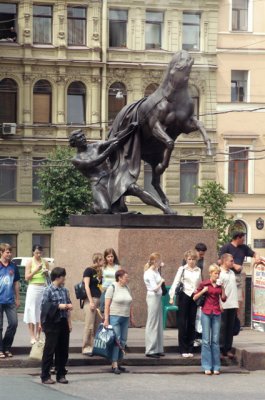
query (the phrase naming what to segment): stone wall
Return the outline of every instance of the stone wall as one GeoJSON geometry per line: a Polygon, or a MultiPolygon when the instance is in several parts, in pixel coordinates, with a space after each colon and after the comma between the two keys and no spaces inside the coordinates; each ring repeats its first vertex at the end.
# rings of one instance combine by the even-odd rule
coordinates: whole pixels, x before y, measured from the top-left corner
{"type": "Polygon", "coordinates": [[[75,299],[74,292],[74,285],[81,280],[84,269],[91,264],[91,260],[93,252],[103,252],[105,248],[112,247],[116,250],[119,256],[121,266],[128,271],[130,278],[130,287],[132,291],[134,302],[134,313],[137,326],[144,326],[146,321],[146,290],[143,281],[143,268],[150,254],[155,251],[161,253],[165,265],[162,275],[166,280],[166,284],[170,285],[174,278],[177,268],[181,263],[185,251],[194,247],[197,242],[203,242],[207,244],[208,250],[206,254],[206,260],[205,264],[206,268],[211,263],[216,261],[216,232],[211,230],[183,229],[125,229],[103,228],[58,227],[56,227],[54,233],[54,253],[56,266],[64,266],[67,270],[67,280],[66,285],[70,292],[74,307],[73,315],[73,319],[82,320],[84,316],[83,312],[79,307],[79,302],[75,299]]]}

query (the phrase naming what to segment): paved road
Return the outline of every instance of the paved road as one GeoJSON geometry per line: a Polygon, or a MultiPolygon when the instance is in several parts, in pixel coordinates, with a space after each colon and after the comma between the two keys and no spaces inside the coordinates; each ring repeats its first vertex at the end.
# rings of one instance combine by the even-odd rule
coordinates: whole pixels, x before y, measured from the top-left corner
{"type": "Polygon", "coordinates": [[[244,375],[226,374],[208,377],[201,374],[182,375],[172,376],[174,375],[140,374],[124,374],[120,376],[115,376],[111,374],[83,375],[69,375],[70,385],[61,385],[57,384],[50,387],[45,387],[39,383],[39,379],[35,377],[23,376],[9,376],[5,373],[0,375],[0,385],[1,389],[0,396],[0,400],[27,400],[31,399],[38,400],[72,400],[83,399],[112,400],[159,400],[163,399],[170,400],[213,400],[232,400],[236,399],[245,400],[264,400],[265,394],[265,388],[264,371],[260,371],[244,375]]]}

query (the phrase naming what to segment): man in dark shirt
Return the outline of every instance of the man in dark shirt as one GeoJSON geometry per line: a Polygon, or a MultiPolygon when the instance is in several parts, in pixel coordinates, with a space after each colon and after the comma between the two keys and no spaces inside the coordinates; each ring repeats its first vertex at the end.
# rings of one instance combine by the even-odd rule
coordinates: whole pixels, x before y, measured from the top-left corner
{"type": "Polygon", "coordinates": [[[219,256],[221,257],[224,254],[228,253],[232,255],[234,260],[233,268],[230,269],[235,273],[236,277],[238,293],[239,308],[242,303],[243,299],[243,292],[242,288],[243,286],[241,273],[243,269],[243,265],[245,257],[250,257],[258,259],[258,255],[248,246],[244,244],[245,236],[245,232],[236,232],[233,233],[231,242],[227,243],[221,248],[219,256]]]}
{"type": "Polygon", "coordinates": [[[42,383],[47,384],[53,384],[56,382],[50,378],[50,370],[52,366],[54,354],[55,356],[55,365],[57,373],[57,382],[64,384],[68,383],[67,379],[65,378],[66,372],[65,366],[68,360],[69,340],[69,336],[71,328],[70,316],[69,312],[73,309],[68,291],[64,286],[66,273],[65,268],[57,267],[51,271],[51,285],[45,288],[42,301],[41,310],[41,325],[46,337],[42,361],[42,370],[41,375],[42,383]]]}

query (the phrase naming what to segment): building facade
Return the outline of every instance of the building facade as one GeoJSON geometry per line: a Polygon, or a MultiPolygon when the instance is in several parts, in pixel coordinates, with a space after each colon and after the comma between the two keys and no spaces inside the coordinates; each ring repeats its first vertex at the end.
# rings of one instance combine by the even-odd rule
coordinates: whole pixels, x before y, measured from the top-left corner
{"type": "MultiPolygon", "coordinates": [[[[246,232],[246,242],[257,252],[264,255],[265,241],[265,235],[262,222],[265,218],[265,135],[264,131],[265,119],[265,87],[263,83],[263,78],[265,70],[265,1],[241,0],[232,0],[228,1],[220,1],[217,55],[218,72],[217,77],[217,133],[218,137],[217,160],[217,178],[224,186],[228,192],[233,194],[233,202],[228,205],[228,214],[234,216],[238,229],[246,232]]],[[[251,273],[250,268],[246,272],[251,273]]]]}
{"type": "MultiPolygon", "coordinates": [[[[195,60],[190,81],[190,90],[194,101],[196,113],[204,123],[215,147],[217,143],[216,130],[216,118],[217,40],[219,1],[157,1],[141,0],[129,1],[113,0],[31,1],[1,0],[0,5],[0,122],[1,126],[0,145],[0,240],[13,243],[14,254],[25,256],[30,254],[32,244],[38,242],[44,245],[46,255],[52,255],[52,230],[41,228],[37,212],[40,208],[40,195],[37,185],[37,172],[53,147],[67,145],[69,133],[74,129],[83,128],[88,140],[104,140],[115,116],[122,106],[153,92],[161,81],[166,66],[175,52],[181,49],[189,50],[195,60]]],[[[163,186],[174,208],[183,214],[200,212],[193,204],[197,189],[193,186],[216,178],[216,163],[206,155],[205,145],[197,132],[188,136],[181,135],[176,144],[170,165],[163,178],[163,186]]],[[[147,189],[152,190],[150,180],[151,172],[148,165],[143,165],[139,183],[147,189]]],[[[128,198],[130,209],[146,212],[146,207],[136,199],[128,198]]],[[[148,207],[148,212],[160,212],[148,207]]]]}

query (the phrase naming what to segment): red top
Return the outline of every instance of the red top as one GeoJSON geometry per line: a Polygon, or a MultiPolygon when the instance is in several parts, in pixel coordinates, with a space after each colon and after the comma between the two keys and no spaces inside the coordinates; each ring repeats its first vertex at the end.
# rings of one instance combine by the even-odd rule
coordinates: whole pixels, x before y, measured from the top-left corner
{"type": "Polygon", "coordinates": [[[208,315],[212,314],[219,315],[221,314],[220,303],[220,297],[224,303],[226,300],[226,296],[222,298],[222,289],[220,285],[213,286],[210,280],[206,280],[202,282],[201,282],[195,294],[196,294],[202,290],[206,286],[208,286],[208,291],[204,294],[206,294],[206,296],[204,304],[202,307],[203,314],[204,313],[208,315]]]}

